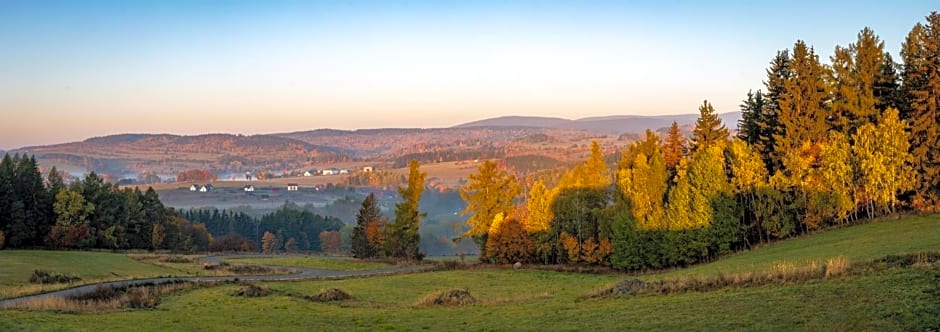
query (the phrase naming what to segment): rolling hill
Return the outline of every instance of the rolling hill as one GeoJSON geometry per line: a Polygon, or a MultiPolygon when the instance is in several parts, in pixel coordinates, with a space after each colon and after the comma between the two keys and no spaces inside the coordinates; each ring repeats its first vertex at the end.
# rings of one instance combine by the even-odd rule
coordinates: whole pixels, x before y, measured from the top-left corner
{"type": "MultiPolygon", "coordinates": [[[[464,123],[451,128],[497,127],[523,127],[569,129],[615,134],[630,133],[640,133],[648,129],[656,130],[671,125],[674,120],[681,125],[694,124],[699,114],[679,114],[677,115],[658,115],[654,116],[626,115],[595,117],[590,117],[573,120],[558,118],[511,116],[499,117],[464,123]]],[[[719,115],[725,125],[730,129],[735,129],[741,116],[740,112],[721,113],[719,115]]]]}

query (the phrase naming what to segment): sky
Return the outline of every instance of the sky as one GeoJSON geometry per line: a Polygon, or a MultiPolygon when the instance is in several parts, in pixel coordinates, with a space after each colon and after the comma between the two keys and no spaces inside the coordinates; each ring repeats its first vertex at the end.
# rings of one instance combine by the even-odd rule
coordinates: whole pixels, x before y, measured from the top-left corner
{"type": "Polygon", "coordinates": [[[708,99],[720,113],[735,111],[749,89],[761,89],[767,65],[777,50],[790,48],[798,38],[813,46],[826,63],[835,46],[851,44],[864,26],[872,27],[895,57],[909,29],[936,8],[936,1],[792,1],[788,2],[734,1],[194,1],[82,1],[0,0],[0,149],[67,142],[120,133],[161,133],[184,134],[219,133],[259,134],[328,128],[443,127],[503,115],[551,116],[572,119],[591,116],[695,113],[703,100],[708,99]]]}

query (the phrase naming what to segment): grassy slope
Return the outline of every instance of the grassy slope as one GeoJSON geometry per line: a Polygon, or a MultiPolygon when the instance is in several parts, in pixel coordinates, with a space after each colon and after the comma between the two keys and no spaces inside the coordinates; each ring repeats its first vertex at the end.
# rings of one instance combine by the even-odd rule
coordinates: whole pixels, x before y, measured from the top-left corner
{"type": "Polygon", "coordinates": [[[287,257],[259,258],[236,258],[226,259],[229,263],[248,264],[258,264],[307,268],[348,271],[377,269],[381,269],[393,267],[392,265],[380,262],[372,262],[355,260],[343,258],[331,258],[304,256],[289,256],[287,257]]]}
{"type": "MultiPolygon", "coordinates": [[[[940,301],[923,291],[937,285],[940,267],[885,271],[798,284],[631,298],[582,299],[583,295],[625,277],[621,275],[587,275],[546,271],[489,269],[439,272],[359,279],[268,284],[280,294],[259,298],[239,298],[228,296],[237,286],[228,286],[197,290],[164,299],[159,309],[101,314],[61,314],[45,312],[4,311],[0,317],[0,330],[45,329],[115,329],[228,330],[272,328],[283,330],[312,329],[334,329],[533,330],[637,329],[646,330],[678,329],[709,330],[745,329],[772,330],[909,330],[923,327],[915,325],[937,314],[924,309],[931,306],[936,310],[940,301]],[[481,303],[469,307],[417,308],[413,305],[426,295],[453,288],[468,289],[481,303]],[[313,303],[285,294],[312,295],[326,287],[338,287],[354,295],[354,300],[336,304],[313,303]]],[[[705,274],[768,268],[776,261],[803,262],[843,255],[855,261],[877,258],[888,254],[940,249],[940,215],[879,222],[831,231],[782,242],[705,265],[645,277],[705,274]]]]}
{"type": "Polygon", "coordinates": [[[702,275],[768,270],[777,262],[789,262],[801,265],[813,261],[824,263],[827,259],[842,255],[855,262],[870,260],[890,254],[911,253],[919,251],[940,251],[940,214],[929,216],[914,216],[874,222],[832,230],[798,238],[777,242],[749,252],[743,252],[706,264],[651,275],[652,277],[702,275]]]}

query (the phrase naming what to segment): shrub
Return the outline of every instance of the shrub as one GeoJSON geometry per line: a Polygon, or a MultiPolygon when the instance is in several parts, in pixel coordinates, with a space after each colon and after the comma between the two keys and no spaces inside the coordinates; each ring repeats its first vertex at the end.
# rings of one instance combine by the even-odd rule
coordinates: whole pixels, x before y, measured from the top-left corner
{"type": "Polygon", "coordinates": [[[66,283],[70,283],[81,280],[81,278],[74,276],[64,275],[52,273],[46,271],[40,270],[34,270],[32,275],[29,277],[29,282],[35,284],[43,284],[66,283]]]}
{"type": "Polygon", "coordinates": [[[3,249],[5,242],[5,236],[3,232],[1,230],[0,233],[0,249],[3,249]]]}

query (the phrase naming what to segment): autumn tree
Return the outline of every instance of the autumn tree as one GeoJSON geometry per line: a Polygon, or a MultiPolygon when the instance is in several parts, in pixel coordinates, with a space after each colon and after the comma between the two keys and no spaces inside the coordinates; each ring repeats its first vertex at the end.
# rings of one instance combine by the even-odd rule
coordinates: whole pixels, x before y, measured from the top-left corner
{"type": "Polygon", "coordinates": [[[692,134],[691,145],[691,149],[693,153],[701,149],[720,144],[728,139],[729,135],[728,129],[723,125],[714,108],[706,99],[699,108],[699,118],[697,119],[695,128],[692,134]]]}
{"type": "MultiPolygon", "coordinates": [[[[665,165],[667,170],[670,175],[674,175],[676,168],[681,160],[686,157],[687,151],[686,140],[684,136],[681,132],[678,124],[675,120],[670,127],[665,139],[662,144],[662,153],[665,165]]],[[[643,153],[648,158],[652,156],[648,151],[639,151],[636,153],[643,153]]],[[[647,133],[647,141],[649,140],[650,132],[647,133]]]]}
{"type": "Polygon", "coordinates": [[[498,213],[491,224],[488,233],[488,238],[486,242],[486,257],[498,264],[502,264],[520,262],[527,262],[531,260],[535,251],[535,245],[525,230],[523,224],[515,218],[511,217],[504,218],[503,213],[498,213]]]}
{"type": "Polygon", "coordinates": [[[340,232],[336,231],[323,231],[318,235],[322,252],[330,254],[336,254],[341,251],[341,247],[342,237],[340,232]]]}
{"type": "Polygon", "coordinates": [[[363,258],[378,257],[382,249],[382,244],[380,240],[376,239],[383,230],[384,224],[383,218],[380,210],[377,204],[374,193],[370,193],[364,200],[356,218],[356,225],[353,230],[352,241],[352,253],[354,257],[363,258]]]}
{"type": "Polygon", "coordinates": [[[413,159],[409,164],[409,174],[406,187],[399,187],[398,191],[403,202],[396,204],[395,221],[387,226],[386,245],[386,251],[390,257],[421,260],[423,256],[419,251],[420,236],[419,231],[420,220],[426,215],[419,211],[419,204],[424,188],[427,173],[419,171],[419,162],[413,159]]]}
{"type": "Polygon", "coordinates": [[[870,124],[861,127],[855,137],[856,144],[852,147],[858,162],[860,185],[868,203],[868,212],[870,216],[878,212],[893,212],[897,201],[897,195],[902,191],[911,188],[914,181],[914,174],[909,165],[911,157],[905,131],[905,121],[898,119],[898,110],[890,109],[885,112],[881,122],[877,126],[870,124]]]}
{"type": "Polygon", "coordinates": [[[542,180],[538,180],[531,186],[526,203],[527,217],[524,221],[523,225],[525,230],[529,233],[533,233],[542,232],[548,230],[550,226],[553,217],[551,213],[551,194],[542,180]]]}
{"type": "Polygon", "coordinates": [[[269,232],[265,232],[262,238],[262,249],[263,253],[267,254],[271,254],[275,253],[279,250],[278,245],[278,240],[275,234],[269,232]]]}
{"type": "Polygon", "coordinates": [[[923,209],[934,209],[940,197],[940,141],[940,88],[940,63],[936,59],[940,58],[940,14],[933,12],[927,17],[927,24],[917,23],[908,34],[902,46],[901,54],[903,61],[903,75],[902,93],[909,98],[900,117],[910,123],[910,150],[919,180],[916,190],[918,195],[915,205],[923,209]]]}
{"type": "Polygon", "coordinates": [[[780,128],[775,133],[774,139],[776,144],[775,151],[781,156],[799,149],[802,144],[809,142],[814,142],[824,138],[827,128],[826,118],[828,113],[828,105],[829,95],[826,80],[827,72],[825,68],[820,62],[814,50],[802,41],[797,41],[793,48],[793,55],[787,66],[791,76],[783,82],[783,92],[777,99],[778,108],[777,119],[780,128]]]}
{"type": "Polygon", "coordinates": [[[494,217],[498,214],[509,215],[513,207],[513,202],[521,191],[521,187],[516,181],[515,177],[500,169],[495,161],[487,160],[480,165],[477,172],[468,176],[468,183],[460,188],[460,195],[466,204],[466,208],[462,211],[462,215],[470,215],[466,223],[469,228],[463,236],[471,237],[481,247],[481,257],[486,257],[487,239],[494,217]]]}
{"type": "MultiPolygon", "coordinates": [[[[620,163],[625,165],[632,164],[631,168],[618,168],[617,175],[619,192],[630,204],[633,217],[642,229],[652,229],[663,228],[665,212],[665,197],[669,181],[666,166],[663,155],[656,147],[649,156],[642,152],[624,154],[624,156],[633,156],[633,160],[620,163]]],[[[627,150],[639,150],[644,142],[635,142],[627,150]]],[[[656,140],[655,136],[648,136],[646,140],[656,140]]]]}
{"type": "Polygon", "coordinates": [[[868,123],[876,122],[879,116],[879,110],[875,107],[878,103],[875,94],[875,85],[878,81],[885,59],[884,44],[871,29],[866,27],[858,34],[856,42],[850,44],[846,47],[836,46],[834,54],[831,58],[832,63],[831,80],[834,84],[831,110],[829,120],[830,128],[849,135],[855,132],[858,127],[868,123]]]}

